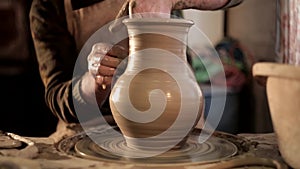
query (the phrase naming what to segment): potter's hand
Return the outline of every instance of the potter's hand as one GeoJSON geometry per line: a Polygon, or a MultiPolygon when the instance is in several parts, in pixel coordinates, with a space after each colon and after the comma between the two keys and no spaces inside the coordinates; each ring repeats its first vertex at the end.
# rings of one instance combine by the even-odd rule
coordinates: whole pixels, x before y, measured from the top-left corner
{"type": "Polygon", "coordinates": [[[173,0],[173,9],[188,9],[193,8],[191,9],[206,10],[215,10],[223,8],[227,8],[235,6],[241,3],[244,0],[173,0]]]}
{"type": "Polygon", "coordinates": [[[114,31],[120,29],[121,22],[117,19],[130,15],[130,17],[139,18],[154,18],[152,17],[159,18],[170,18],[172,10],[193,9],[204,10],[215,10],[223,8],[229,8],[239,4],[244,0],[127,0],[123,5],[116,18],[115,22],[110,27],[110,31],[114,31]]]}
{"type": "Polygon", "coordinates": [[[100,85],[103,90],[107,90],[106,86],[110,85],[112,80],[112,76],[113,76],[117,67],[121,61],[120,57],[121,58],[124,58],[124,56],[127,56],[127,51],[122,47],[118,45],[113,46],[113,45],[108,44],[104,43],[98,43],[93,46],[93,47],[91,52],[88,57],[88,68],[90,73],[95,77],[96,83],[99,87],[100,85]]]}
{"type": "Polygon", "coordinates": [[[117,67],[123,58],[127,57],[128,53],[126,49],[119,45],[113,45],[105,43],[98,43],[92,46],[92,50],[87,58],[88,62],[88,68],[89,72],[86,73],[82,79],[81,87],[83,98],[84,96],[85,100],[91,103],[95,102],[94,98],[96,93],[96,100],[98,105],[103,103],[107,97],[111,89],[110,84],[111,86],[112,79],[117,67]]]}
{"type": "Polygon", "coordinates": [[[136,17],[170,17],[170,14],[173,7],[173,1],[175,0],[130,0],[129,5],[129,14],[134,14],[131,16],[136,17]]]}
{"type": "Polygon", "coordinates": [[[132,8],[132,12],[133,14],[142,13],[150,13],[148,12],[155,13],[159,13],[170,14],[172,9],[178,9],[178,10],[191,8],[201,10],[214,10],[222,8],[226,8],[231,7],[237,5],[243,1],[241,0],[130,0],[129,5],[130,3],[132,8]]]}

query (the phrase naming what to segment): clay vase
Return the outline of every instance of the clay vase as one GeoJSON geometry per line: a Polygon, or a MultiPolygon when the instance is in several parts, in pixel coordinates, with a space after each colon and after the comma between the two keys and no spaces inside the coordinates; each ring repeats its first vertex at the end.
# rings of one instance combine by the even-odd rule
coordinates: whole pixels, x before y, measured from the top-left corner
{"type": "Polygon", "coordinates": [[[274,63],[256,63],[253,67],[253,74],[256,79],[264,85],[266,85],[267,96],[274,130],[277,136],[279,150],[283,158],[291,167],[296,168],[300,168],[299,154],[300,150],[300,67],[286,64],[274,63]]]}
{"type": "Polygon", "coordinates": [[[127,146],[136,149],[147,150],[165,150],[175,148],[179,148],[185,144],[186,139],[191,131],[198,122],[203,110],[203,99],[202,92],[187,62],[186,51],[187,36],[190,28],[194,22],[182,19],[164,18],[133,18],[122,21],[128,29],[129,41],[129,52],[128,63],[125,71],[117,80],[112,89],[110,97],[110,104],[113,116],[125,139],[127,146]]]}

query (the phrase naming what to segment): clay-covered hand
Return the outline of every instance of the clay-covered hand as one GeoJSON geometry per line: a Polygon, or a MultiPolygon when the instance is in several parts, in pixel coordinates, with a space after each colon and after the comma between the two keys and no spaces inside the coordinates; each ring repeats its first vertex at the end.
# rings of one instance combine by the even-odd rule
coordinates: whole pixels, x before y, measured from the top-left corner
{"type": "Polygon", "coordinates": [[[88,68],[89,72],[83,77],[81,85],[83,97],[91,102],[93,102],[95,95],[96,97],[97,104],[102,104],[107,97],[110,91],[112,79],[117,67],[122,60],[124,58],[128,56],[128,50],[120,45],[113,45],[105,43],[96,43],[92,48],[92,50],[87,58],[88,62],[88,68]]]}
{"type": "Polygon", "coordinates": [[[113,76],[116,69],[116,68],[121,61],[118,56],[118,55],[122,55],[122,50],[125,49],[118,45],[114,46],[109,44],[103,43],[98,43],[93,46],[93,47],[91,52],[88,57],[88,68],[90,73],[95,77],[97,85],[98,84],[104,90],[106,90],[106,86],[108,86],[111,84],[112,76],[113,76]]]}

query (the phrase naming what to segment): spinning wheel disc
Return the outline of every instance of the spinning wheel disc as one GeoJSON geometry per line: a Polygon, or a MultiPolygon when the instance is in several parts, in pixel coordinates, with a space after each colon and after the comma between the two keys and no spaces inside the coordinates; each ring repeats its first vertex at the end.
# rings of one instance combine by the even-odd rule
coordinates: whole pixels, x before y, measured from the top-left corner
{"type": "Polygon", "coordinates": [[[233,156],[238,153],[238,147],[232,142],[228,140],[221,136],[221,133],[212,135],[208,140],[203,143],[198,142],[199,136],[199,130],[196,129],[194,132],[192,132],[187,141],[186,145],[179,149],[170,150],[166,152],[153,157],[143,158],[127,158],[119,154],[125,154],[128,152],[135,153],[140,153],[139,151],[134,149],[127,146],[125,141],[123,137],[115,137],[112,132],[106,131],[104,135],[99,134],[100,142],[96,143],[88,137],[85,137],[77,142],[74,146],[75,153],[82,157],[89,159],[106,161],[119,163],[154,164],[162,165],[165,164],[176,164],[181,165],[186,163],[190,164],[197,163],[207,163],[219,161],[233,156]],[[100,143],[101,146],[97,145],[100,143]]]}

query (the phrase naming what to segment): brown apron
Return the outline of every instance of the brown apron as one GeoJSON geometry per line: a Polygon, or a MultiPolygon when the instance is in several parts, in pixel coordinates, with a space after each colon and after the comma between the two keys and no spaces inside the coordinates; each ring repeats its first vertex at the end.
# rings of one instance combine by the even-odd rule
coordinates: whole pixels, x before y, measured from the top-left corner
{"type": "Polygon", "coordinates": [[[113,21],[119,12],[122,6],[126,0],[104,0],[98,3],[96,3],[90,6],[74,10],[72,8],[71,0],[64,0],[65,2],[65,10],[68,27],[68,29],[71,34],[75,39],[78,51],[79,50],[80,50],[84,44],[93,33],[103,26],[112,21],[113,21]]]}

